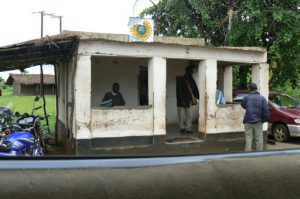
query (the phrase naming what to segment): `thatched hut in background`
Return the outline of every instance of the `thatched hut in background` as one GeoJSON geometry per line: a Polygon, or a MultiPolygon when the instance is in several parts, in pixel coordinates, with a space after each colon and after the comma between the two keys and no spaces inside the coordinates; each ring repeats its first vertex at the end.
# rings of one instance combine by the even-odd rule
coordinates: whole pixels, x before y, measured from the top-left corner
{"type": "MultiPolygon", "coordinates": [[[[40,93],[40,87],[41,89],[40,83],[41,81],[40,74],[10,74],[7,80],[6,84],[8,85],[12,85],[13,87],[13,91],[14,95],[24,96],[33,95],[39,95],[40,93]]],[[[45,95],[54,95],[55,93],[55,79],[54,75],[45,74],[44,77],[44,91],[45,95]]]]}

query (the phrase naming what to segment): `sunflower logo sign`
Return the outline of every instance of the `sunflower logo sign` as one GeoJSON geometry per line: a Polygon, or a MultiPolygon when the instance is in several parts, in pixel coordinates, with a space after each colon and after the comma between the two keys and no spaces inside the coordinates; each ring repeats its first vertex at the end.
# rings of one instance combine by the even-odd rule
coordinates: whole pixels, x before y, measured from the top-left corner
{"type": "Polygon", "coordinates": [[[149,19],[138,18],[130,17],[128,27],[129,25],[129,41],[132,42],[153,42],[153,20],[149,19]]]}

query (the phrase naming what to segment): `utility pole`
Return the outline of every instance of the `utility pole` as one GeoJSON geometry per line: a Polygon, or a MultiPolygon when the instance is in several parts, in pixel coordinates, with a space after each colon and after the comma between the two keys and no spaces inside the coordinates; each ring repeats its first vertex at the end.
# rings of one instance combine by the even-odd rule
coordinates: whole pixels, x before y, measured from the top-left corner
{"type": "MultiPolygon", "coordinates": [[[[44,16],[49,16],[53,18],[59,18],[59,26],[60,34],[62,31],[62,16],[58,16],[52,13],[47,13],[43,11],[38,11],[40,12],[32,12],[35,13],[40,13],[41,17],[41,38],[43,38],[44,20],[44,16]]],[[[46,103],[44,89],[44,79],[43,70],[43,66],[44,65],[40,64],[40,78],[41,76],[40,85],[40,96],[43,97],[43,104],[44,114],[47,115],[46,108],[46,103]]],[[[47,130],[50,135],[49,121],[47,116],[46,118],[46,123],[48,128],[47,130]]]]}
{"type": "Polygon", "coordinates": [[[59,30],[61,34],[62,30],[62,17],[64,16],[59,16],[52,13],[47,13],[44,11],[41,11],[37,12],[33,12],[33,14],[39,13],[41,16],[41,38],[43,37],[44,21],[44,16],[50,16],[52,18],[58,18],[59,20],[59,30]]]}
{"type": "Polygon", "coordinates": [[[44,30],[43,25],[44,11],[40,11],[41,17],[41,39],[43,36],[43,28],[44,30]]]}
{"type": "Polygon", "coordinates": [[[43,12],[43,16],[50,16],[52,18],[58,18],[59,20],[59,28],[61,34],[62,31],[62,16],[59,16],[52,13],[47,13],[43,12]]]}

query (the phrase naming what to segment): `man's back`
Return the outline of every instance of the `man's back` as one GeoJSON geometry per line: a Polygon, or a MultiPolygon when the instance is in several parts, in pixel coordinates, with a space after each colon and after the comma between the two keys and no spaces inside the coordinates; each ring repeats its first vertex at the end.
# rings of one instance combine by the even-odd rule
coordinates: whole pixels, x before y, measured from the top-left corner
{"type": "Polygon", "coordinates": [[[266,99],[262,96],[261,96],[259,92],[255,91],[251,91],[243,100],[241,104],[241,105],[246,111],[243,122],[246,123],[252,123],[265,122],[268,120],[268,116],[269,112],[268,105],[266,99]]]}

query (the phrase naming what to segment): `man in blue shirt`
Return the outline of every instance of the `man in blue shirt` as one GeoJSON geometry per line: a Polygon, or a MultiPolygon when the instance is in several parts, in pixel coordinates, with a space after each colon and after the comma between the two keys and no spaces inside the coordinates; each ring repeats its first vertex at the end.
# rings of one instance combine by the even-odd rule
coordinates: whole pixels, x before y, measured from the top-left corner
{"type": "Polygon", "coordinates": [[[252,149],[252,143],[253,135],[254,133],[256,144],[256,150],[260,150],[259,151],[263,150],[263,123],[268,121],[269,117],[269,108],[268,104],[266,100],[257,90],[257,86],[254,82],[249,85],[249,90],[250,90],[249,94],[245,97],[243,99],[241,106],[246,110],[243,121],[245,129],[245,136],[246,142],[245,151],[251,151],[252,149]]]}
{"type": "Polygon", "coordinates": [[[225,104],[225,99],[223,94],[221,90],[217,89],[216,92],[216,104],[225,104]]]}

